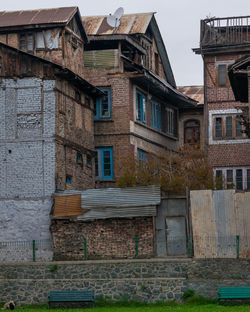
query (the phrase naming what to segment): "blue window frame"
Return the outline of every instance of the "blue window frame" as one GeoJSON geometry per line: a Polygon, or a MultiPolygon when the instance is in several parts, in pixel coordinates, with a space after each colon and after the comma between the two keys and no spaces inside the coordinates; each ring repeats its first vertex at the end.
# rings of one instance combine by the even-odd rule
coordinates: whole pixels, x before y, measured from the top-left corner
{"type": "Polygon", "coordinates": [[[95,120],[109,118],[111,117],[111,89],[109,88],[99,88],[104,94],[102,97],[98,97],[96,100],[95,105],[95,111],[94,118],[95,120]]]}
{"type": "Polygon", "coordinates": [[[144,123],[146,123],[146,96],[142,93],[140,91],[136,90],[136,120],[138,120],[144,123]]]}
{"type": "Polygon", "coordinates": [[[66,184],[72,184],[72,177],[70,175],[66,175],[66,184]]]}
{"type": "Polygon", "coordinates": [[[141,168],[145,166],[145,165],[148,161],[148,153],[140,149],[137,149],[138,164],[139,168],[141,168]]]}
{"type": "Polygon", "coordinates": [[[152,127],[156,129],[161,131],[162,130],[161,121],[161,104],[157,102],[153,101],[151,101],[151,118],[152,127]]]}
{"type": "Polygon", "coordinates": [[[102,147],[96,149],[95,167],[96,177],[98,179],[108,179],[112,180],[113,178],[113,148],[111,147],[102,147]]]}

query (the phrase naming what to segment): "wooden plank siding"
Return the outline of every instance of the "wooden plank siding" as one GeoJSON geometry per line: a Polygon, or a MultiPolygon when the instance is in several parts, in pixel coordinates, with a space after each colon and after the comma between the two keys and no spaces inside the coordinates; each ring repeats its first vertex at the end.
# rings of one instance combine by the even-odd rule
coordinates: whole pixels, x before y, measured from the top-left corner
{"type": "Polygon", "coordinates": [[[78,216],[82,214],[81,203],[81,194],[74,194],[70,195],[63,195],[56,196],[55,194],[54,201],[54,212],[53,216],[56,217],[78,216]]]}

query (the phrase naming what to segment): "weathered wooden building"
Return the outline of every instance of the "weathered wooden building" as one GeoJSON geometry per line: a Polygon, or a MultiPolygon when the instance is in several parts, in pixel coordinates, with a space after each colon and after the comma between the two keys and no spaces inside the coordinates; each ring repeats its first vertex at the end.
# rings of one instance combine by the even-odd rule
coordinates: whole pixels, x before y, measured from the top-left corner
{"type": "Polygon", "coordinates": [[[88,41],[81,19],[78,7],[63,7],[61,8],[43,9],[19,11],[6,11],[0,12],[0,41],[6,44],[21,50],[61,65],[71,70],[77,74],[83,76],[84,59],[83,52],[84,44],[88,41]]]}
{"type": "Polygon", "coordinates": [[[105,97],[101,98],[96,102],[95,113],[95,143],[97,154],[96,169],[97,187],[113,186],[116,181],[123,159],[127,159],[132,155],[142,161],[147,160],[149,154],[158,155],[168,155],[173,152],[177,152],[179,145],[178,125],[180,108],[193,106],[196,102],[183,94],[176,87],[174,77],[163,40],[153,13],[143,13],[141,14],[128,14],[121,17],[119,27],[113,28],[107,24],[107,16],[95,16],[83,17],[84,26],[90,42],[85,45],[84,60],[85,74],[89,81],[105,93],[105,97]]]}

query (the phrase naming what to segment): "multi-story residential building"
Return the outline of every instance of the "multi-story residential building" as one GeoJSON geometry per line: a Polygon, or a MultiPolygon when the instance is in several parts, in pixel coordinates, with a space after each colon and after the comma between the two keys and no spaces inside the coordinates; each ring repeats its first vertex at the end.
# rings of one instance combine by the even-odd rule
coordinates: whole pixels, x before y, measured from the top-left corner
{"type": "Polygon", "coordinates": [[[86,39],[77,8],[62,9],[44,10],[0,13],[0,39],[6,43],[0,43],[0,161],[1,183],[0,187],[1,229],[1,241],[40,239],[50,239],[50,213],[53,203],[53,195],[57,186],[62,189],[69,189],[82,190],[94,187],[94,127],[93,116],[95,97],[103,94],[82,77],[80,67],[73,65],[78,64],[83,65],[83,43],[86,39]],[[72,39],[79,36],[75,27],[76,35],[73,30],[67,35],[66,24],[70,25],[78,20],[81,38],[81,46],[73,46],[72,39]],[[75,57],[72,64],[66,52],[75,53],[75,57]],[[54,37],[53,45],[51,42],[53,33],[57,33],[54,37]],[[28,43],[25,53],[24,42],[28,43]]]}
{"type": "Polygon", "coordinates": [[[177,90],[172,70],[164,44],[153,13],[123,15],[120,20],[120,26],[113,28],[107,24],[107,16],[95,16],[83,17],[84,26],[90,42],[85,45],[84,63],[85,75],[91,83],[98,87],[105,93],[105,97],[100,98],[96,103],[95,116],[95,142],[97,154],[96,163],[96,176],[99,187],[114,185],[116,179],[119,175],[119,167],[123,159],[127,159],[131,155],[139,158],[139,162],[147,159],[149,153],[156,155],[167,155],[178,150],[179,146],[178,121],[180,108],[189,107],[197,103],[177,90]]]}
{"type": "Polygon", "coordinates": [[[228,73],[228,67],[237,60],[250,52],[250,46],[249,17],[229,17],[227,18],[215,18],[202,20],[201,23],[200,47],[195,49],[194,52],[202,56],[204,63],[204,103],[205,125],[205,140],[207,148],[207,155],[210,163],[214,169],[215,177],[219,178],[223,176],[223,182],[225,187],[232,187],[233,184],[238,190],[249,189],[248,177],[250,166],[250,140],[244,132],[244,128],[241,121],[240,115],[242,112],[241,108],[246,104],[236,101],[229,82],[228,73]]]}
{"type": "Polygon", "coordinates": [[[84,45],[88,40],[81,19],[79,11],[77,7],[65,7],[59,8],[19,11],[6,11],[0,12],[0,41],[23,51],[59,64],[71,70],[78,75],[83,76],[84,61],[83,52],[84,45]]]}

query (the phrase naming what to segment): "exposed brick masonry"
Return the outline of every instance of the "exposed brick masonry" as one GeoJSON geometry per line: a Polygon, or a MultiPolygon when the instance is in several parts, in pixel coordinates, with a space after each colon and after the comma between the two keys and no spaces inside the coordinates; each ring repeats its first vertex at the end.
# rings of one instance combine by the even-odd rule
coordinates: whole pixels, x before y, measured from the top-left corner
{"type": "Polygon", "coordinates": [[[54,258],[57,260],[82,260],[84,256],[83,238],[87,238],[87,255],[88,259],[94,259],[131,258],[135,258],[136,253],[135,248],[135,238],[137,235],[139,239],[138,248],[138,254],[140,258],[148,258],[153,256],[154,252],[154,240],[153,219],[150,217],[137,217],[139,218],[109,219],[104,220],[84,221],[60,220],[52,220],[51,230],[53,238],[54,248],[54,258]]]}

